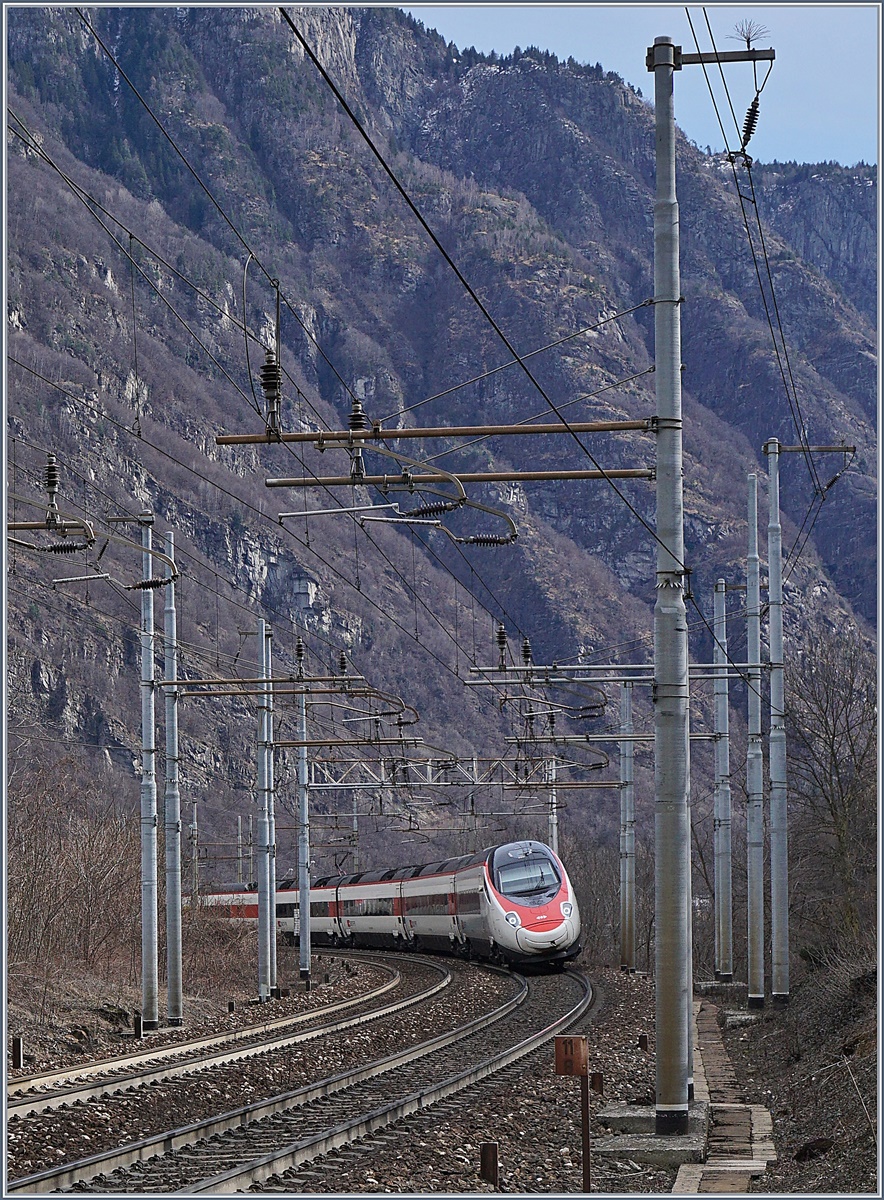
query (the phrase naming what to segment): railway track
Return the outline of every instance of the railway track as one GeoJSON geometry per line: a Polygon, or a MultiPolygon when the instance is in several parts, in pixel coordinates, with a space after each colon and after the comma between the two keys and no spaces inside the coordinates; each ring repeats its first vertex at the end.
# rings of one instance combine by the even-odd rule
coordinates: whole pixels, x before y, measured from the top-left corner
{"type": "Polygon", "coordinates": [[[227,1033],[143,1050],[126,1055],[34,1076],[23,1076],[8,1082],[7,1116],[19,1118],[107,1096],[147,1084],[163,1082],[187,1074],[251,1057],[273,1046],[280,1048],[326,1035],[381,1016],[389,1016],[405,1006],[426,1000],[451,982],[451,974],[439,965],[427,964],[428,981],[422,981],[417,971],[404,987],[407,994],[385,1004],[382,997],[404,985],[399,968],[381,965],[390,978],[383,984],[359,996],[227,1033]],[[358,1006],[364,1010],[357,1016],[350,1015],[330,1024],[327,1018],[358,1006]]]}
{"type": "MultiPolygon", "coordinates": [[[[325,1035],[321,1041],[286,1048],[288,1076],[306,1080],[297,1088],[280,1089],[280,1075],[267,1068],[280,1054],[278,1047],[235,1064],[242,1097],[246,1079],[258,1097],[183,1125],[167,1123],[151,1135],[84,1158],[30,1174],[7,1183],[8,1194],[30,1194],[57,1190],[123,1193],[227,1193],[245,1188],[274,1190],[272,1177],[300,1168],[337,1147],[369,1135],[500,1070],[575,1020],[590,1002],[589,984],[581,976],[570,974],[527,981],[452,961],[444,968],[452,974],[449,987],[385,1020],[378,1013],[370,1026],[325,1035]],[[341,1068],[328,1074],[330,1063],[341,1068]]],[[[217,1066],[188,1076],[190,1098],[217,1087],[217,1066]]],[[[105,1097],[105,1107],[125,1099],[126,1093],[105,1097]]],[[[120,1119],[107,1112],[104,1118],[117,1126],[120,1119]]],[[[405,959],[409,971],[419,963],[405,959]]]]}

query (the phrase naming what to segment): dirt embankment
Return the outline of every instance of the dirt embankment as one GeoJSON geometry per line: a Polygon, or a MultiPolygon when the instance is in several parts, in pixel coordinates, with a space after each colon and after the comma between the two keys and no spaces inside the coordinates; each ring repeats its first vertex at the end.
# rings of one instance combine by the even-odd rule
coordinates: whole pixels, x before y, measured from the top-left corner
{"type": "Polygon", "coordinates": [[[792,989],[789,1004],[779,1009],[767,1005],[758,1024],[725,1030],[725,1043],[748,1101],[765,1105],[772,1113],[779,1161],[752,1185],[755,1192],[804,1194],[878,1193],[877,1111],[878,1105],[877,1041],[877,973],[874,955],[834,954],[805,972],[792,989]]]}

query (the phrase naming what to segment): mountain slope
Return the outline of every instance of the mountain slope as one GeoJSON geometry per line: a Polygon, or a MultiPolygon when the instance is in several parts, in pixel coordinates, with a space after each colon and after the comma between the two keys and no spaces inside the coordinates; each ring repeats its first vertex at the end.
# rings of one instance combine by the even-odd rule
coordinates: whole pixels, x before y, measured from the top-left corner
{"type": "MultiPolygon", "coordinates": [[[[274,9],[205,9],[97,9],[90,15],[100,36],[193,168],[186,166],[72,9],[19,9],[9,14],[9,98],[19,136],[9,135],[8,348],[21,367],[10,367],[9,410],[14,491],[38,497],[44,449],[62,459],[67,499],[96,519],[151,507],[180,536],[183,604],[196,645],[188,673],[255,661],[249,640],[259,608],[275,626],[280,662],[291,663],[295,627],[307,633],[314,662],[348,648],[359,671],[421,710],[423,736],[457,754],[504,752],[503,736],[525,732],[512,700],[461,685],[468,661],[495,662],[494,621],[530,637],[538,662],[609,655],[616,644],[647,661],[653,584],[653,544],[626,505],[602,482],[472,486],[470,497],[512,515],[520,534],[512,548],[458,548],[442,532],[357,524],[345,516],[278,522],[278,512],[303,509],[305,493],[266,490],[264,477],[302,474],[287,447],[217,448],[217,433],[261,430],[251,391],[264,352],[254,341],[247,364],[241,328],[245,274],[247,324],[269,346],[274,332],[277,278],[282,292],[283,426],[345,427],[355,396],[373,419],[417,425],[518,421],[548,408],[415,222],[274,9]],[[93,199],[85,203],[39,154],[31,138],[93,199]]],[[[538,55],[500,63],[465,57],[394,9],[289,10],[445,246],[521,354],[570,339],[528,360],[545,390],[574,419],[644,418],[654,414],[652,288],[653,124],[651,109],[615,76],[538,55]]],[[[827,501],[789,578],[790,636],[799,638],[800,613],[826,596],[835,620],[872,621],[875,609],[875,343],[864,292],[848,285],[868,250],[868,187],[850,190],[838,176],[831,205],[796,202],[805,216],[786,220],[785,181],[761,169],[767,246],[801,411],[812,443],[855,442],[858,456],[827,501]],[[822,258],[807,231],[821,211],[841,223],[822,258]]],[[[679,193],[683,234],[686,543],[696,600],[708,614],[715,578],[743,579],[747,470],[765,474],[761,445],[768,436],[798,440],[731,180],[720,164],[679,138],[679,193]]],[[[62,604],[31,553],[16,551],[10,627],[19,721],[46,719],[130,769],[139,715],[131,601],[106,592],[104,635],[84,613],[81,586],[62,604]]],[[[252,783],[253,713],[232,703],[191,722],[191,784],[242,805],[252,783]]],[[[573,439],[501,439],[455,452],[452,444],[402,442],[404,456],[439,455],[447,470],[584,468],[591,465],[573,439]]],[[[586,435],[585,445],[606,468],[653,465],[650,436],[586,435]]],[[[798,456],[784,467],[785,544],[798,536],[812,493],[798,456]]],[[[468,509],[445,518],[456,534],[500,533],[505,524],[468,509]]],[[[300,456],[316,475],[348,473],[347,455],[330,450],[300,456]]],[[[311,493],[313,508],[381,501],[375,492],[311,493]]],[[[630,480],[620,490],[652,525],[653,485],[630,480]]],[[[398,474],[397,464],[365,452],[371,470],[398,474]]],[[[118,551],[114,572],[130,581],[136,564],[118,551]]],[[[709,636],[699,627],[695,654],[710,654],[709,636]]],[[[616,726],[616,696],[603,721],[616,726]]]]}

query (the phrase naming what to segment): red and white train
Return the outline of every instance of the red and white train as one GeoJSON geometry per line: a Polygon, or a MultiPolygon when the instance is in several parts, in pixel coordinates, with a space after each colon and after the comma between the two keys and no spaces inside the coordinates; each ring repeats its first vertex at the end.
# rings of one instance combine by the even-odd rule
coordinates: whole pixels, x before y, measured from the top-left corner
{"type": "MultiPolygon", "coordinates": [[[[442,951],[484,958],[514,966],[549,964],[559,970],[580,951],[580,919],[576,898],[562,862],[550,848],[536,841],[517,841],[489,848],[475,854],[422,865],[375,870],[314,880],[310,892],[310,933],[312,945],[372,947],[442,951]]],[[[236,887],[205,894],[201,903],[223,907],[225,916],[241,921],[257,921],[257,900],[254,889],[236,887]]],[[[297,880],[286,880],[277,885],[276,921],[281,932],[296,940],[299,930],[297,880]]]]}

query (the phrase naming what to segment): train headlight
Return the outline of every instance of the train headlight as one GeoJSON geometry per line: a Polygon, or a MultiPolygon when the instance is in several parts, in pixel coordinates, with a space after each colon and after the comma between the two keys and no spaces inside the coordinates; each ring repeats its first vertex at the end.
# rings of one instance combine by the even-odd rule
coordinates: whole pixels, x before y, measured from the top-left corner
{"type": "Polygon", "coordinates": [[[518,928],[521,923],[519,915],[514,912],[505,913],[505,920],[514,928],[518,928]]]}
{"type": "Polygon", "coordinates": [[[570,918],[572,914],[573,906],[571,902],[566,901],[561,903],[560,908],[563,918],[570,918]]]}

